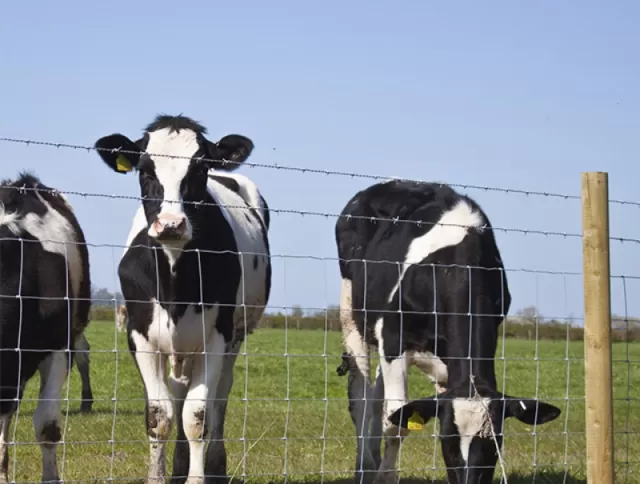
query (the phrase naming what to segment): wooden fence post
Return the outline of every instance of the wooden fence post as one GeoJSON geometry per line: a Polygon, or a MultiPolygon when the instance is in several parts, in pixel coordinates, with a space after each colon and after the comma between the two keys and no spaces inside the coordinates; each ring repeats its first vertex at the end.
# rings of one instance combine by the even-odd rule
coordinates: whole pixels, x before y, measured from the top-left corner
{"type": "Polygon", "coordinates": [[[582,173],[583,272],[584,276],[584,345],[585,367],[585,403],[587,458],[587,480],[589,484],[614,484],[613,413],[612,384],[611,335],[611,313],[609,235],[608,174],[601,172],[582,173]]]}

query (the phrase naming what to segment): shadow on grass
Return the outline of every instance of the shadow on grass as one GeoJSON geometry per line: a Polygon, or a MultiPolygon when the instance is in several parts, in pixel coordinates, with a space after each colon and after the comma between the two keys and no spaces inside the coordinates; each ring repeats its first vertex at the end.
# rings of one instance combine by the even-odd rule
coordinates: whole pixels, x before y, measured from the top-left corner
{"type": "MultiPolygon", "coordinates": [[[[586,484],[586,479],[575,478],[564,472],[553,472],[541,471],[536,474],[511,473],[507,476],[509,484],[530,484],[534,483],[543,484],[586,484]]],[[[309,479],[288,479],[286,484],[355,484],[354,478],[334,479],[326,479],[311,478],[309,479]]],[[[400,484],[448,484],[447,479],[439,479],[408,477],[399,479],[400,484]]],[[[268,484],[282,484],[285,480],[276,479],[268,481],[268,484]]],[[[501,484],[500,478],[494,477],[492,484],[501,484]]],[[[234,478],[234,482],[241,482],[234,478]]],[[[248,482],[252,482],[249,478],[248,482]]]]}
{"type": "MultiPolygon", "coordinates": [[[[515,484],[536,483],[543,484],[586,484],[586,479],[581,479],[575,478],[563,472],[539,472],[536,474],[531,474],[513,473],[508,476],[508,484],[515,484]]],[[[308,479],[287,479],[286,484],[355,484],[354,478],[327,478],[321,479],[315,476],[308,479]]],[[[447,479],[438,479],[409,477],[400,479],[399,484],[448,484],[447,479]]],[[[236,476],[233,480],[231,484],[251,484],[255,479],[250,478],[244,481],[236,476]]],[[[273,479],[266,481],[258,478],[257,482],[265,482],[268,484],[283,484],[285,479],[273,479]]],[[[145,480],[132,480],[126,484],[145,484],[145,480]]],[[[498,478],[494,478],[491,484],[500,484],[505,481],[502,481],[498,478]]],[[[230,484],[228,479],[225,484],[230,484]]]]}
{"type": "MultiPolygon", "coordinates": [[[[145,415],[144,405],[141,410],[125,409],[116,409],[114,412],[114,409],[94,409],[90,412],[83,412],[78,408],[71,408],[68,412],[63,408],[62,412],[63,418],[65,414],[72,415],[83,415],[88,417],[94,415],[113,415],[115,411],[116,415],[143,416],[145,415]]],[[[21,412],[21,415],[25,416],[32,417],[34,412],[30,408],[30,410],[21,412]]]]}

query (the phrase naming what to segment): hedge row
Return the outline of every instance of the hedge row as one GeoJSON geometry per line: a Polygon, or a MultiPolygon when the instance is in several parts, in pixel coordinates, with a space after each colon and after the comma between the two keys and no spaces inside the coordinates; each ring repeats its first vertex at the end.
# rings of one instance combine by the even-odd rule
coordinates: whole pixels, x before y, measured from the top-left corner
{"type": "MultiPolygon", "coordinates": [[[[545,340],[564,341],[568,339],[572,341],[582,341],[585,333],[581,327],[572,326],[566,323],[552,320],[536,325],[535,323],[512,319],[507,319],[501,328],[499,336],[510,338],[532,340],[545,340]]],[[[337,312],[333,312],[327,317],[309,316],[303,317],[276,315],[267,315],[263,317],[259,327],[266,328],[318,330],[340,331],[340,325],[337,312]]],[[[614,329],[612,336],[613,341],[640,341],[640,327],[635,326],[628,329],[614,329]]],[[[114,308],[99,306],[92,308],[92,320],[99,321],[115,321],[114,308]]]]}

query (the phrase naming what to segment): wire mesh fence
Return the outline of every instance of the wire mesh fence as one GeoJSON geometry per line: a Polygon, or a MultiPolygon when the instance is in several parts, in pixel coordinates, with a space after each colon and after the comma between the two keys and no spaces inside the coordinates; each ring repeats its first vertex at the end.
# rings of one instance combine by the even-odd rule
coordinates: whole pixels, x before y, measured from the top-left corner
{"type": "MultiPolygon", "coordinates": [[[[184,479],[190,466],[180,460],[196,440],[177,435],[183,408],[160,403],[170,397],[157,375],[170,373],[180,381],[181,358],[206,358],[212,323],[225,307],[236,311],[236,333],[247,333],[246,338],[223,348],[225,356],[237,351],[231,379],[224,380],[223,363],[204,367],[222,372],[221,381],[232,382],[228,397],[216,400],[211,394],[197,397],[210,403],[201,423],[212,435],[206,469],[246,482],[350,482],[364,457],[358,453],[359,441],[368,440],[378,467],[381,459],[388,467],[383,482],[407,481],[446,482],[447,468],[439,438],[443,436],[442,419],[428,419],[409,433],[389,463],[384,450],[395,445],[389,434],[382,436],[387,403],[373,414],[369,435],[358,437],[357,407],[366,395],[367,405],[382,400],[381,390],[349,395],[349,358],[345,358],[345,308],[335,297],[342,281],[337,267],[346,260],[331,255],[281,253],[270,247],[270,286],[281,292],[280,304],[267,301],[258,328],[249,333],[246,311],[262,311],[261,302],[249,300],[244,281],[237,283],[240,304],[179,299],[180,285],[170,292],[162,289],[174,276],[161,267],[164,250],[132,239],[119,245],[91,239],[77,243],[89,249],[90,261],[109,266],[113,277],[112,290],[92,291],[86,299],[73,287],[73,241],[53,237],[64,232],[46,229],[61,221],[15,216],[8,206],[35,193],[38,197],[62,195],[72,208],[85,204],[131,202],[129,212],[118,208],[128,220],[142,203],[189,202],[135,194],[125,196],[6,183],[0,187],[0,200],[6,202],[0,215],[1,326],[0,331],[2,410],[0,417],[0,464],[3,450],[9,456],[0,472],[0,482],[38,482],[51,457],[49,441],[59,440],[57,457],[59,478],[67,482],[141,481],[166,457],[166,469],[155,469],[169,478],[178,466],[184,479]],[[32,355],[51,351],[46,342],[63,339],[57,349],[69,348],[76,335],[50,328],[45,317],[37,326],[28,321],[30,307],[43,308],[52,300],[64,301],[66,323],[69,327],[80,302],[91,303],[89,323],[84,334],[90,346],[89,359],[75,358],[75,366],[65,359],[70,375],[57,402],[50,398],[56,391],[39,388],[35,376],[22,387],[21,374],[36,375],[32,355]],[[120,294],[118,268],[127,250],[151,253],[154,297],[136,299],[120,294]],[[38,292],[30,282],[45,266],[29,267],[30,244],[63,256],[67,268],[59,277],[53,268],[45,276],[60,287],[38,292]],[[304,287],[310,278],[316,281],[315,307],[301,306],[287,296],[292,287],[304,287]],[[174,411],[161,438],[158,421],[166,415],[145,410],[146,396],[165,412],[174,411]],[[162,342],[174,341],[178,330],[191,342],[178,350],[162,342]],[[59,436],[45,425],[53,421],[59,422],[59,436]],[[55,420],[56,408],[61,410],[62,420],[55,420]],[[116,322],[126,316],[126,328],[116,322]],[[90,367],[90,379],[81,376],[90,367]]],[[[510,307],[496,333],[495,378],[499,391],[522,398],[544,401],[561,409],[558,417],[544,425],[503,418],[489,439],[498,454],[495,477],[502,482],[585,482],[586,468],[584,317],[572,314],[573,300],[582,298],[582,271],[516,265],[506,258],[500,271],[506,274],[512,294],[521,286],[534,287],[533,304],[527,308],[510,307]],[[538,309],[550,297],[558,301],[558,314],[541,315],[538,309]]],[[[637,452],[640,448],[639,395],[633,384],[640,373],[640,325],[633,312],[633,296],[640,274],[612,274],[611,287],[612,314],[612,381],[616,482],[640,482],[637,452]]],[[[269,215],[316,220],[330,233],[339,219],[361,222],[360,227],[385,227],[386,234],[401,234],[406,224],[422,235],[441,227],[469,227],[402,216],[381,208],[377,217],[306,210],[293,201],[290,207],[268,207],[269,215]]],[[[242,260],[244,276],[264,253],[204,247],[173,247],[175,265],[183,257],[196,257],[199,270],[180,281],[200,288],[231,281],[201,260],[230,254],[242,260]]],[[[399,313],[403,322],[428,317],[458,325],[463,317],[484,317],[470,310],[460,314],[434,306],[443,288],[428,286],[436,292],[423,296],[434,305],[428,312],[400,308],[386,309],[378,294],[368,295],[362,311],[378,315],[399,313]]],[[[512,237],[540,237],[540,251],[551,250],[558,244],[567,244],[567,252],[581,254],[581,232],[528,227],[525,221],[521,227],[482,226],[480,230],[512,237]]],[[[449,184],[459,192],[478,192],[472,198],[483,207],[482,193],[493,193],[516,203],[534,198],[550,203],[579,205],[580,195],[449,184]]],[[[408,265],[428,267],[433,279],[463,282],[469,292],[476,275],[461,277],[462,272],[485,271],[489,268],[418,260],[408,265]]],[[[246,162],[242,166],[320,176],[327,188],[334,177],[361,178],[370,184],[388,181],[388,177],[246,162]]],[[[437,395],[433,379],[416,358],[407,368],[408,400],[437,395]]],[[[96,147],[4,137],[0,142],[65,150],[86,150],[94,158],[96,147]]],[[[364,266],[387,263],[396,271],[398,289],[402,295],[404,260],[363,259],[364,266]]],[[[249,212],[261,209],[245,200],[237,206],[200,200],[193,204],[249,212]]],[[[613,233],[609,240],[633,254],[640,239],[613,233]]],[[[374,349],[367,369],[375,386],[377,367],[386,368],[374,349]]],[[[610,205],[630,211],[640,206],[639,202],[609,200],[610,205]]],[[[457,447],[462,452],[461,423],[455,422],[457,447]]],[[[481,454],[477,440],[465,450],[473,457],[481,454]]],[[[80,340],[72,352],[87,356],[80,340]]],[[[370,483],[374,472],[354,477],[370,483]]],[[[385,375],[385,385],[399,384],[385,375]]],[[[164,154],[176,162],[185,157],[164,154]]],[[[468,455],[460,467],[471,466],[468,455]]]]}

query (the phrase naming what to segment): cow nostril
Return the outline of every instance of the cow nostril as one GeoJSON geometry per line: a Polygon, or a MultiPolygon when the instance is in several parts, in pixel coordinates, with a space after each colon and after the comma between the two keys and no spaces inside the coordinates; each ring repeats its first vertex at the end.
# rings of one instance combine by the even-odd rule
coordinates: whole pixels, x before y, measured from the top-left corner
{"type": "Polygon", "coordinates": [[[187,217],[165,217],[167,218],[157,217],[153,224],[154,229],[158,236],[164,238],[169,237],[182,236],[186,232],[187,226],[187,217]]]}

